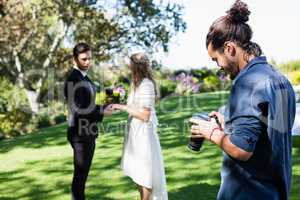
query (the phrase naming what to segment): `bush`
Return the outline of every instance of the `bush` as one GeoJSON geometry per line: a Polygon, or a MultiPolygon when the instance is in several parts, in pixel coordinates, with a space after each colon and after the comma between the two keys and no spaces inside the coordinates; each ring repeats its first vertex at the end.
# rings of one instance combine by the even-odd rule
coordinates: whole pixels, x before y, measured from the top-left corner
{"type": "Polygon", "coordinates": [[[37,128],[43,128],[48,127],[52,125],[58,124],[66,121],[66,106],[63,102],[54,100],[53,101],[49,101],[45,104],[43,106],[40,110],[38,114],[33,121],[37,128]]]}
{"type": "Polygon", "coordinates": [[[1,114],[0,117],[1,124],[0,125],[0,131],[7,137],[15,136],[23,134],[26,132],[26,127],[29,123],[31,116],[31,114],[23,111],[19,109],[14,109],[9,111],[4,114],[1,114]]]}
{"type": "Polygon", "coordinates": [[[51,119],[50,119],[49,115],[45,114],[39,114],[41,115],[37,115],[36,118],[36,124],[37,128],[43,128],[48,127],[52,125],[51,123],[51,119]]]}
{"type": "Polygon", "coordinates": [[[4,133],[3,135],[0,131],[0,141],[4,139],[5,138],[4,133]]]}
{"type": "Polygon", "coordinates": [[[160,80],[158,83],[160,95],[160,98],[163,98],[169,95],[174,93],[177,85],[176,84],[174,81],[167,79],[162,79],[164,80],[160,80]]]}
{"type": "Polygon", "coordinates": [[[119,84],[123,84],[130,85],[130,78],[129,80],[128,76],[121,75],[117,78],[117,82],[115,83],[119,84]]]}
{"type": "Polygon", "coordinates": [[[201,68],[203,69],[191,69],[191,74],[192,76],[202,80],[206,77],[212,75],[213,73],[213,71],[206,68],[201,68]]]}
{"type": "Polygon", "coordinates": [[[28,105],[27,99],[23,90],[11,84],[7,79],[1,78],[0,81],[0,122],[1,120],[0,127],[0,132],[6,137],[16,136],[22,134],[26,133],[26,128],[29,123],[32,116],[31,112],[26,109],[28,105]]]}
{"type": "Polygon", "coordinates": [[[280,70],[284,71],[285,72],[289,72],[296,71],[300,70],[300,60],[293,60],[295,61],[290,61],[282,64],[279,66],[280,70]]]}
{"type": "Polygon", "coordinates": [[[186,75],[183,73],[177,76],[176,77],[176,81],[178,82],[175,92],[180,95],[189,94],[195,94],[199,92],[201,84],[200,84],[198,79],[190,75],[186,75]]]}
{"type": "Polygon", "coordinates": [[[16,109],[11,111],[10,111],[5,114],[1,114],[0,117],[1,124],[0,125],[0,130],[6,137],[17,136],[25,133],[27,123],[29,123],[31,116],[31,115],[25,112],[25,114],[22,110],[16,109]]]}
{"type": "Polygon", "coordinates": [[[62,113],[60,114],[55,116],[54,119],[55,124],[58,124],[62,123],[66,121],[66,117],[64,113],[62,113]]]}
{"type": "Polygon", "coordinates": [[[64,113],[66,106],[64,103],[64,102],[59,101],[55,100],[51,100],[53,101],[49,101],[45,104],[44,104],[42,108],[40,108],[40,112],[38,113],[42,113],[46,114],[46,113],[51,116],[55,116],[59,114],[64,113]]]}
{"type": "Polygon", "coordinates": [[[216,91],[220,89],[221,83],[220,79],[214,75],[212,75],[205,77],[203,80],[203,89],[206,91],[216,91]]]}
{"type": "Polygon", "coordinates": [[[292,84],[296,85],[300,84],[300,71],[295,71],[297,72],[293,72],[291,75],[291,80],[292,84]]]}
{"type": "Polygon", "coordinates": [[[37,126],[36,119],[35,118],[31,118],[31,119],[27,125],[26,124],[25,131],[26,135],[28,133],[32,133],[36,131],[37,131],[37,126]]]}

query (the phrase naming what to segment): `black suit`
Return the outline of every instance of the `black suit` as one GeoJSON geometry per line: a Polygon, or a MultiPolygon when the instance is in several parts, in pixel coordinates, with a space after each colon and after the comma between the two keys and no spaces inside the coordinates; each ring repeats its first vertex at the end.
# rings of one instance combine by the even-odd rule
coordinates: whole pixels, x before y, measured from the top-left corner
{"type": "Polygon", "coordinates": [[[95,104],[95,98],[96,90],[94,85],[90,79],[82,74],[79,70],[73,69],[67,77],[64,87],[64,92],[67,102],[69,110],[69,115],[67,137],[73,149],[74,155],[74,172],[72,184],[72,199],[77,200],[81,200],[85,199],[84,194],[85,183],[90,169],[95,147],[95,140],[98,135],[98,130],[97,123],[102,121],[103,115],[103,107],[95,104]]]}

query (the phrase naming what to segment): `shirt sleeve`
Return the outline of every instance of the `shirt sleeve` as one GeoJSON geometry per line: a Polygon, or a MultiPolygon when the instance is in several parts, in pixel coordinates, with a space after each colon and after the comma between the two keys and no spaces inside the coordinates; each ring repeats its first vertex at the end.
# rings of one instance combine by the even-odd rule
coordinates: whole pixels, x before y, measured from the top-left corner
{"type": "Polygon", "coordinates": [[[253,116],[249,116],[245,117],[240,117],[234,120],[232,123],[233,128],[230,137],[230,141],[236,146],[248,152],[253,152],[255,148],[255,146],[261,133],[262,127],[260,120],[253,116]]]}
{"type": "Polygon", "coordinates": [[[252,152],[255,150],[255,146],[259,138],[262,133],[267,131],[264,123],[264,119],[266,119],[267,107],[267,102],[265,92],[265,81],[261,81],[255,83],[250,80],[239,80],[243,83],[239,83],[233,87],[232,93],[230,99],[230,135],[229,139],[234,145],[248,152],[252,152]]]}
{"type": "Polygon", "coordinates": [[[136,97],[139,103],[140,107],[144,107],[149,108],[153,107],[155,103],[155,94],[154,85],[151,81],[147,80],[142,82],[139,88],[139,91],[136,97]]]}

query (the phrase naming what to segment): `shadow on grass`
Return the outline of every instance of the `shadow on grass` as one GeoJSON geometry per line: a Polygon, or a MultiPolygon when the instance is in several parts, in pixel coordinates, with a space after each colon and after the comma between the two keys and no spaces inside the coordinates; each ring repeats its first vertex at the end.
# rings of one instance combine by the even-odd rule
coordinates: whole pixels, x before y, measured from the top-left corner
{"type": "MultiPolygon", "coordinates": [[[[52,195],[51,194],[55,189],[64,190],[58,185],[57,184],[57,188],[50,188],[44,183],[42,183],[36,179],[38,177],[33,177],[26,175],[27,167],[26,168],[22,168],[8,172],[1,172],[0,175],[0,180],[1,184],[6,184],[6,186],[4,190],[3,188],[0,195],[1,199],[22,199],[26,198],[31,200],[35,200],[46,199],[46,196],[49,200],[57,195],[52,195]],[[11,198],[12,193],[13,194],[13,198],[11,198]]],[[[0,186],[1,189],[4,186],[0,186]]],[[[61,195],[59,194],[58,194],[59,197],[61,195]]]]}
{"type": "MultiPolygon", "coordinates": [[[[20,136],[16,138],[8,139],[0,141],[1,146],[0,153],[6,153],[10,151],[16,147],[33,148],[39,149],[44,147],[57,146],[65,145],[68,143],[66,135],[67,135],[67,127],[66,122],[58,125],[47,128],[45,128],[31,134],[23,136],[20,136]]],[[[111,117],[105,120],[104,126],[100,124],[99,126],[101,133],[105,133],[112,134],[116,129],[118,132],[113,134],[121,135],[119,122],[123,120],[124,125],[126,115],[122,114],[119,114],[114,117],[111,117]]]]}
{"type": "Polygon", "coordinates": [[[51,146],[55,146],[64,145],[67,143],[66,136],[66,124],[64,123],[48,128],[42,129],[37,132],[27,135],[11,139],[7,139],[0,142],[1,146],[0,153],[4,153],[8,152],[14,148],[16,147],[33,148],[39,148],[51,146]]]}
{"type": "Polygon", "coordinates": [[[198,183],[200,184],[195,184],[180,188],[174,192],[169,192],[169,199],[172,200],[209,200],[216,199],[216,195],[218,191],[219,187],[218,185],[212,185],[205,183],[198,183]]]}
{"type": "MultiPolygon", "coordinates": [[[[32,200],[51,199],[62,199],[62,197],[70,197],[70,188],[73,172],[73,162],[71,157],[69,158],[60,160],[34,161],[28,162],[21,168],[6,172],[0,172],[0,181],[2,185],[0,187],[1,192],[0,199],[28,199],[32,200]]],[[[100,199],[111,200],[114,198],[107,197],[110,193],[114,191],[114,187],[101,180],[105,175],[106,171],[113,169],[119,164],[120,160],[114,157],[114,159],[110,159],[109,162],[104,158],[97,156],[92,166],[87,182],[86,191],[87,199],[94,199],[98,200],[100,199]]],[[[128,191],[129,181],[125,179],[115,181],[118,191],[123,191],[124,192],[128,191]]],[[[111,176],[113,172],[110,172],[109,176],[111,176]]]]}

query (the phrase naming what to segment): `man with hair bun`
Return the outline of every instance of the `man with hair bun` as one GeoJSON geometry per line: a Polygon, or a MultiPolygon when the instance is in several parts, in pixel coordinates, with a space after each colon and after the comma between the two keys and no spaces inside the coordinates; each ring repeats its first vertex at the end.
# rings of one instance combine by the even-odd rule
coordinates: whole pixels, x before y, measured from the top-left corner
{"type": "Polygon", "coordinates": [[[221,69],[229,75],[233,82],[228,103],[224,110],[224,116],[218,112],[212,112],[211,115],[216,115],[220,123],[220,127],[214,120],[208,121],[199,121],[191,127],[192,137],[197,138],[204,138],[219,146],[223,150],[224,158],[221,173],[221,185],[216,199],[223,200],[246,200],[250,199],[265,200],[288,200],[291,181],[291,130],[294,122],[295,112],[295,94],[289,81],[271,65],[267,62],[266,57],[262,56],[262,51],[259,45],[252,41],[252,31],[248,23],[250,12],[246,4],[237,0],[225,16],[218,18],[210,27],[206,39],[206,45],[209,55],[218,65],[221,69]]]}

